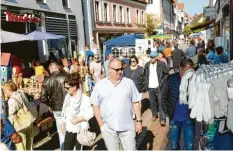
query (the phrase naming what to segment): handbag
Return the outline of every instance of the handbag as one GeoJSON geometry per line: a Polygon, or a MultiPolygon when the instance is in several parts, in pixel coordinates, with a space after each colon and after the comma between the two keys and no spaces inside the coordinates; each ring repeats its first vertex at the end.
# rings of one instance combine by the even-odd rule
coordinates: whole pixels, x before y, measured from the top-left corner
{"type": "Polygon", "coordinates": [[[94,144],[96,136],[96,133],[88,131],[89,130],[80,130],[80,131],[77,135],[77,139],[80,144],[86,146],[92,146],[94,144]]]}
{"type": "Polygon", "coordinates": [[[16,98],[12,97],[10,97],[16,100],[21,106],[21,108],[17,111],[14,113],[13,123],[12,124],[17,132],[21,131],[31,126],[36,119],[28,108],[24,105],[19,102],[16,98]]]}
{"type": "MultiPolygon", "coordinates": [[[[87,129],[80,129],[79,133],[77,133],[77,140],[81,145],[86,146],[92,146],[94,144],[96,137],[96,133],[88,131],[87,129]]],[[[82,104],[82,101],[81,102],[82,104]]],[[[80,105],[81,107],[81,104],[80,105]]]]}

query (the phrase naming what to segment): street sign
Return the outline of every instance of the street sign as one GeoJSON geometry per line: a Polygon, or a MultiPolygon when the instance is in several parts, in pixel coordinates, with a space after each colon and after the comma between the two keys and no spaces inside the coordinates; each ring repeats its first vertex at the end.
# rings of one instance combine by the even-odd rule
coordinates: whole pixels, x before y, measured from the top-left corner
{"type": "Polygon", "coordinates": [[[216,10],[215,7],[205,7],[203,11],[204,13],[204,17],[208,18],[212,18],[210,19],[215,18],[216,14],[216,10]]]}

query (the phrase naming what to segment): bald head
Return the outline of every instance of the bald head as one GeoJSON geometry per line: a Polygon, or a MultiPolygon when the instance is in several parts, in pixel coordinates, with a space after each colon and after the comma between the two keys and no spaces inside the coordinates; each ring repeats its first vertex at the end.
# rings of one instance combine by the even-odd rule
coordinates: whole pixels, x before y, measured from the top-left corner
{"type": "Polygon", "coordinates": [[[110,60],[114,59],[114,56],[111,52],[108,56],[109,61],[110,60]]]}
{"type": "Polygon", "coordinates": [[[59,65],[55,62],[51,62],[49,65],[49,69],[50,73],[52,73],[58,71],[59,71],[59,65]]]}
{"type": "Polygon", "coordinates": [[[122,63],[119,59],[113,58],[115,59],[110,60],[109,65],[109,67],[113,67],[121,65],[122,67],[122,63]]]}

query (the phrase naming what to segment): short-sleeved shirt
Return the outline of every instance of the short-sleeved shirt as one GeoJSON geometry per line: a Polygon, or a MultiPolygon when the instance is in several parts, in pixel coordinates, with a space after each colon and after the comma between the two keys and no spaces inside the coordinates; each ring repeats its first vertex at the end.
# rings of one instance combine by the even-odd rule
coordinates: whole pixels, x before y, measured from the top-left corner
{"type": "Polygon", "coordinates": [[[133,81],[130,79],[123,77],[120,79],[116,85],[113,84],[108,77],[104,79],[103,79],[97,83],[93,91],[90,99],[93,105],[95,105],[100,106],[100,110],[103,122],[108,125],[108,127],[115,131],[124,131],[133,130],[135,129],[135,125],[133,119],[133,103],[135,103],[141,100],[139,93],[133,81]]]}
{"type": "Polygon", "coordinates": [[[11,136],[15,133],[16,133],[14,128],[10,122],[7,118],[4,117],[6,116],[1,115],[0,116],[3,120],[4,127],[3,128],[3,133],[1,133],[1,142],[7,145],[7,146],[10,150],[14,150],[16,149],[14,144],[11,139],[11,136]]]}

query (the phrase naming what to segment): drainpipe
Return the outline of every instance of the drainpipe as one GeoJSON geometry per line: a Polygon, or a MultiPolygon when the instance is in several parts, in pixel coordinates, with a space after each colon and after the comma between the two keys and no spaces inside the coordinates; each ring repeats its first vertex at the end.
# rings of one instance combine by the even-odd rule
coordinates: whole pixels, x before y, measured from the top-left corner
{"type": "Polygon", "coordinates": [[[232,6],[233,0],[230,0],[230,18],[229,16],[230,22],[229,20],[230,24],[230,42],[229,40],[230,46],[230,52],[229,50],[230,54],[230,60],[232,60],[233,58],[233,25],[232,21],[233,11],[233,4],[232,6]]]}

